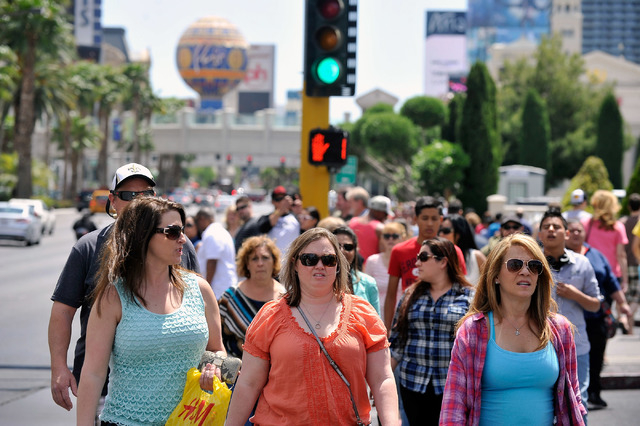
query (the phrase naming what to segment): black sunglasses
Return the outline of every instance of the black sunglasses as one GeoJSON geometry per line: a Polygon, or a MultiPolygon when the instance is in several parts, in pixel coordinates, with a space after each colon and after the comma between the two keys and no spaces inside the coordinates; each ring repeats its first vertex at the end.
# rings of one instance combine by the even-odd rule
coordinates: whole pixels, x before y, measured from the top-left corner
{"type": "Polygon", "coordinates": [[[286,196],[284,195],[280,196],[277,196],[272,198],[274,202],[279,202],[283,200],[286,196]]]}
{"type": "Polygon", "coordinates": [[[250,205],[246,204],[245,205],[239,206],[236,207],[236,211],[240,211],[248,207],[250,205]]]}
{"type": "Polygon", "coordinates": [[[122,191],[112,190],[111,193],[119,198],[124,201],[131,201],[135,198],[139,196],[154,196],[156,192],[152,189],[148,190],[140,191],[122,191]]]}
{"type": "Polygon", "coordinates": [[[450,227],[441,227],[437,233],[447,235],[453,232],[453,229],[450,227]]]}
{"type": "Polygon", "coordinates": [[[347,243],[348,244],[339,244],[339,247],[345,251],[350,252],[354,250],[355,248],[355,244],[351,244],[347,243]]]}
{"type": "Polygon", "coordinates": [[[517,230],[521,228],[521,226],[519,225],[515,225],[516,224],[512,225],[504,225],[503,224],[502,229],[507,230],[517,230]]]}
{"type": "Polygon", "coordinates": [[[385,233],[381,235],[383,236],[383,238],[387,240],[390,239],[398,239],[400,238],[400,234],[396,233],[385,233]]]}
{"type": "Polygon", "coordinates": [[[516,273],[522,270],[525,264],[530,272],[534,274],[538,275],[542,274],[544,268],[543,263],[539,260],[531,259],[533,260],[524,261],[520,259],[515,258],[511,259],[508,259],[505,263],[509,272],[516,273]]]}
{"type": "Polygon", "coordinates": [[[420,252],[417,256],[416,260],[418,260],[421,262],[426,262],[431,258],[438,260],[442,259],[442,257],[431,254],[429,254],[426,252],[420,252]]]}
{"type": "Polygon", "coordinates": [[[306,253],[299,255],[300,262],[305,266],[316,266],[321,259],[323,265],[328,267],[332,267],[336,266],[337,262],[337,255],[331,254],[323,255],[319,255],[311,253],[306,253]]]}
{"type": "Polygon", "coordinates": [[[179,239],[184,231],[184,227],[182,226],[174,225],[170,225],[164,228],[157,228],[155,229],[155,233],[161,233],[165,234],[167,238],[171,240],[175,240],[179,239]]]}

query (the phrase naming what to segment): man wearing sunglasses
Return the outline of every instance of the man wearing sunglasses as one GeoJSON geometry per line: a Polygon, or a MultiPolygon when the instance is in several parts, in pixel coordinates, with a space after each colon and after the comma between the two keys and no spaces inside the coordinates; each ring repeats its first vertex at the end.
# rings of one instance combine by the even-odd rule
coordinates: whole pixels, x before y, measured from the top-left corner
{"type": "Polygon", "coordinates": [[[550,209],[543,215],[540,225],[538,236],[543,245],[543,250],[551,268],[555,284],[552,291],[552,296],[558,305],[558,312],[567,317],[576,328],[575,339],[579,385],[584,406],[587,407],[589,379],[589,354],[590,348],[584,315],[585,311],[594,312],[599,311],[601,298],[597,280],[593,269],[588,259],[584,256],[567,249],[565,244],[569,238],[567,221],[562,215],[559,209],[550,209]]]}
{"type": "Polygon", "coordinates": [[[263,216],[258,219],[258,226],[260,233],[267,234],[267,236],[273,240],[283,255],[287,252],[289,246],[300,234],[300,225],[298,221],[291,211],[293,200],[286,190],[283,186],[278,186],[272,191],[271,200],[275,210],[271,213],[263,216]]]}
{"type": "MultiPolygon", "coordinates": [[[[48,337],[51,357],[51,391],[54,402],[69,411],[73,406],[69,393],[69,388],[75,396],[85,353],[86,329],[90,311],[91,294],[95,286],[95,275],[99,267],[101,249],[113,227],[113,223],[102,229],[91,232],[83,236],[74,246],[60,275],[52,297],[53,305],[50,318],[48,337]],[[76,343],[73,373],[67,368],[67,354],[71,337],[73,319],[79,307],[81,328],[80,337],[76,343]]],[[[134,198],[144,196],[155,196],[154,188],[156,184],[152,174],[146,167],[135,163],[130,163],[117,169],[113,178],[108,202],[106,208],[107,213],[111,215],[111,206],[116,213],[122,210],[134,198]]],[[[182,267],[198,272],[198,264],[192,244],[187,240],[183,248],[182,267]]],[[[106,383],[102,394],[106,396],[106,383]]]]}
{"type": "Polygon", "coordinates": [[[519,217],[514,215],[512,216],[503,216],[501,220],[501,224],[499,230],[499,235],[493,236],[490,237],[488,243],[480,250],[486,257],[490,252],[497,244],[501,239],[513,234],[518,233],[522,233],[525,229],[519,217]]]}
{"type": "Polygon", "coordinates": [[[248,196],[244,195],[236,199],[236,210],[239,217],[242,220],[243,224],[237,232],[234,240],[236,253],[238,253],[243,242],[250,237],[261,235],[258,225],[258,218],[253,218],[252,201],[248,196]]]}

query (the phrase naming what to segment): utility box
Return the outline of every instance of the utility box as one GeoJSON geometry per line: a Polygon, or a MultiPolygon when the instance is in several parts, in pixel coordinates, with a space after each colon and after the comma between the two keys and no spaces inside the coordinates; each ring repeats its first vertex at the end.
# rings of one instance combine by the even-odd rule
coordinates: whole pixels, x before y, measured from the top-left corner
{"type": "Polygon", "coordinates": [[[545,184],[546,170],[532,166],[520,165],[511,165],[499,167],[499,177],[498,194],[505,196],[507,199],[507,204],[526,204],[528,200],[539,199],[545,196],[545,184]]]}

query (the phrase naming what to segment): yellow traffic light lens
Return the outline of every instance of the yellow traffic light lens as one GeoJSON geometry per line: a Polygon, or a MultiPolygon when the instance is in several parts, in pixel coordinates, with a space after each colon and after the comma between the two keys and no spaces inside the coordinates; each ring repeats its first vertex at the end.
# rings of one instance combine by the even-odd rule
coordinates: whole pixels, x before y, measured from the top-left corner
{"type": "Polygon", "coordinates": [[[318,80],[323,83],[328,85],[332,84],[336,82],[340,75],[340,66],[337,60],[331,57],[328,57],[321,60],[318,64],[316,68],[316,72],[318,80]]]}
{"type": "Polygon", "coordinates": [[[325,51],[331,51],[335,50],[338,45],[340,41],[340,35],[337,29],[329,26],[320,28],[316,34],[316,40],[320,48],[325,51]]]}

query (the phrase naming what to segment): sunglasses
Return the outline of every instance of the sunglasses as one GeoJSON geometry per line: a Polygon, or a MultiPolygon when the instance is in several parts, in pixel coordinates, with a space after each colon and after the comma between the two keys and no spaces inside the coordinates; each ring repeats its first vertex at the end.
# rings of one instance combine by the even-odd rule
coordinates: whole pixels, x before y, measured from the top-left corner
{"type": "Polygon", "coordinates": [[[319,255],[311,253],[304,253],[299,256],[300,262],[305,266],[316,266],[321,259],[323,265],[328,267],[332,267],[336,266],[337,262],[337,255],[331,254],[323,255],[319,255]]]}
{"type": "Polygon", "coordinates": [[[539,260],[534,260],[536,259],[525,261],[519,259],[513,258],[515,259],[510,259],[505,262],[508,271],[514,273],[521,271],[525,264],[530,272],[537,275],[541,275],[544,267],[542,262],[539,260]]]}
{"type": "Polygon", "coordinates": [[[354,250],[355,249],[355,245],[354,244],[350,244],[346,243],[348,244],[339,244],[339,247],[345,251],[350,252],[354,250]]]}
{"type": "Polygon", "coordinates": [[[507,230],[517,230],[521,228],[521,226],[517,225],[504,225],[503,224],[502,229],[509,231],[507,230]]]}
{"type": "Polygon", "coordinates": [[[450,227],[441,227],[437,233],[447,235],[453,232],[453,229],[450,227]]]}
{"type": "Polygon", "coordinates": [[[425,262],[426,262],[431,258],[438,260],[442,259],[442,257],[433,255],[434,254],[429,254],[426,252],[420,252],[417,256],[416,260],[424,263],[425,262]]]}
{"type": "Polygon", "coordinates": [[[139,196],[154,196],[156,192],[152,189],[148,190],[140,191],[120,191],[112,190],[112,194],[118,197],[124,201],[131,201],[135,198],[139,196]]]}
{"type": "Polygon", "coordinates": [[[396,233],[384,233],[382,235],[385,240],[394,239],[398,239],[400,238],[400,234],[396,233]]]}
{"type": "Polygon", "coordinates": [[[238,206],[236,207],[236,211],[240,211],[248,207],[249,206],[248,204],[246,205],[238,206]]]}
{"type": "Polygon", "coordinates": [[[272,198],[274,202],[279,202],[283,200],[286,196],[277,196],[272,198]]]}
{"type": "Polygon", "coordinates": [[[184,227],[182,226],[174,225],[170,225],[164,228],[157,228],[155,229],[155,233],[161,233],[165,234],[167,238],[171,240],[175,240],[179,239],[184,231],[184,227]]]}

